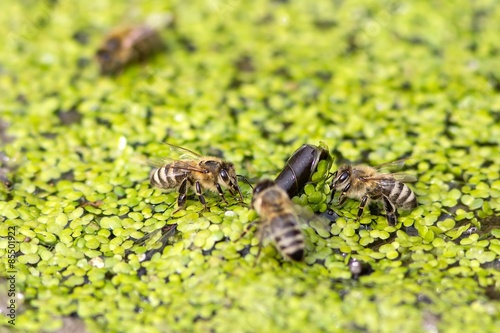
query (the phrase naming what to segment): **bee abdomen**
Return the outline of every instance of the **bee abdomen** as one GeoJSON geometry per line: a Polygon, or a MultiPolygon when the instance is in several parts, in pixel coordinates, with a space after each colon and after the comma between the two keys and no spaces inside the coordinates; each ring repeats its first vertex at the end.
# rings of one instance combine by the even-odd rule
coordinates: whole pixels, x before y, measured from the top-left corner
{"type": "Polygon", "coordinates": [[[150,175],[150,181],[151,185],[156,187],[163,188],[172,188],[176,186],[181,182],[184,177],[185,179],[185,174],[175,173],[173,168],[169,165],[153,170],[150,175]]]}
{"type": "Polygon", "coordinates": [[[276,217],[271,222],[274,241],[275,241],[276,245],[282,254],[284,256],[295,261],[302,261],[304,256],[304,250],[305,246],[304,237],[296,221],[296,218],[292,214],[289,214],[276,217]]]}
{"type": "Polygon", "coordinates": [[[417,207],[417,200],[416,196],[412,190],[405,184],[401,182],[393,182],[393,186],[390,190],[389,196],[390,200],[398,206],[404,209],[411,209],[417,207]]]}

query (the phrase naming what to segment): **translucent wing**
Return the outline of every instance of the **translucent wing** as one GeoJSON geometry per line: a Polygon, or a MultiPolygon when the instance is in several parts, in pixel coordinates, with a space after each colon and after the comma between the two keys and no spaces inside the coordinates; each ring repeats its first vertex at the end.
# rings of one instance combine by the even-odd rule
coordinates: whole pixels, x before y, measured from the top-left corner
{"type": "Polygon", "coordinates": [[[399,181],[403,183],[407,183],[416,182],[417,180],[416,176],[410,174],[402,173],[387,173],[389,174],[384,174],[374,177],[369,177],[363,178],[365,181],[370,180],[379,180],[394,179],[399,181]]]}
{"type": "Polygon", "coordinates": [[[404,158],[398,160],[382,164],[374,167],[377,170],[381,172],[391,173],[389,172],[394,171],[401,169],[404,165],[408,159],[409,158],[404,158]]]}
{"type": "Polygon", "coordinates": [[[298,222],[301,224],[306,224],[313,229],[322,237],[326,237],[330,236],[330,226],[331,222],[323,216],[316,214],[312,211],[310,207],[306,206],[301,206],[297,204],[294,204],[294,209],[298,217],[298,222]]]}
{"type": "Polygon", "coordinates": [[[181,170],[190,171],[194,172],[207,173],[207,170],[201,168],[195,164],[185,161],[164,157],[156,157],[148,160],[148,165],[154,168],[159,168],[163,167],[168,164],[171,164],[171,168],[175,170],[181,170]]]}
{"type": "Polygon", "coordinates": [[[179,146],[168,143],[163,143],[168,146],[169,146],[170,150],[170,152],[174,155],[180,156],[179,157],[179,159],[198,159],[203,156],[202,155],[189,149],[179,146]]]}
{"type": "Polygon", "coordinates": [[[188,161],[195,161],[200,159],[201,155],[193,151],[186,148],[168,143],[161,143],[169,147],[169,152],[166,153],[168,156],[155,157],[148,159],[147,164],[152,167],[159,168],[169,164],[175,163],[175,169],[182,170],[198,172],[206,172],[206,170],[200,168],[196,165],[188,161]]]}
{"type": "Polygon", "coordinates": [[[417,177],[414,175],[403,173],[395,173],[391,174],[392,177],[401,182],[406,183],[416,182],[417,181],[417,177]]]}

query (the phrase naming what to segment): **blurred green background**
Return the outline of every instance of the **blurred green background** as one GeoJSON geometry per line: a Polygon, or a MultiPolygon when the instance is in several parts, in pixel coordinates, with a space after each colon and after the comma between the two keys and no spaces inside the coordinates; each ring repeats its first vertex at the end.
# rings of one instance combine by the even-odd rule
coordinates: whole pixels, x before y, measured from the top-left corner
{"type": "MultiPolygon", "coordinates": [[[[500,9],[495,1],[278,1],[86,1],[2,1],[0,13],[0,177],[13,183],[12,190],[4,185],[0,191],[0,275],[7,276],[8,226],[16,226],[16,284],[19,294],[16,327],[1,321],[0,332],[68,332],[72,331],[113,332],[495,332],[500,326],[500,146],[500,70],[499,53],[500,9]],[[307,251],[305,264],[285,262],[272,245],[266,246],[255,266],[258,240],[253,232],[236,241],[256,213],[232,198],[226,207],[216,195],[207,194],[209,212],[192,196],[186,210],[171,216],[176,195],[149,187],[147,157],[165,155],[164,141],[231,160],[239,172],[252,180],[276,176],[291,153],[305,143],[326,142],[335,160],[333,170],[342,162],[378,164],[409,156],[406,172],[417,175],[419,180],[413,187],[421,205],[415,211],[403,213],[395,227],[389,226],[377,205],[366,210],[359,223],[354,219],[359,203],[350,199],[343,207],[332,207],[341,217],[325,230],[305,224],[307,251]],[[160,32],[168,48],[145,62],[126,68],[117,77],[101,77],[93,54],[113,27],[159,21],[172,14],[176,25],[160,32]],[[177,224],[177,231],[163,250],[159,232],[143,244],[136,240],[166,226],[177,224]],[[351,257],[371,265],[373,273],[354,278],[348,268],[351,257]]],[[[321,184],[295,200],[303,205],[314,204],[310,192],[320,191],[324,204],[328,190],[321,184]]],[[[5,279],[0,280],[0,308],[7,304],[5,279]]],[[[251,201],[251,187],[241,184],[246,203],[251,201]]]]}

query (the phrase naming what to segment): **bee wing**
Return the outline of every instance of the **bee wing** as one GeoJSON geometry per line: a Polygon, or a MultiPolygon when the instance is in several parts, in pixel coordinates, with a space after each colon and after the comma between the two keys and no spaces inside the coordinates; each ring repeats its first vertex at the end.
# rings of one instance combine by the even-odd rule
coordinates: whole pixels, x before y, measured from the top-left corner
{"type": "Polygon", "coordinates": [[[404,165],[409,159],[408,158],[404,158],[398,160],[382,164],[374,167],[377,170],[381,172],[385,172],[387,173],[401,169],[404,165]]]}
{"type": "Polygon", "coordinates": [[[154,168],[160,168],[168,164],[172,164],[174,163],[176,164],[170,167],[175,170],[183,170],[204,173],[208,172],[207,171],[197,166],[184,161],[165,157],[156,157],[154,158],[148,159],[148,165],[154,168]]]}
{"type": "Polygon", "coordinates": [[[147,165],[154,168],[159,168],[172,163],[178,161],[178,160],[172,158],[164,157],[152,157],[148,159],[147,160],[147,165]]]}
{"type": "Polygon", "coordinates": [[[316,214],[307,206],[302,206],[294,203],[294,209],[297,215],[300,224],[307,224],[319,234],[323,237],[323,235],[329,235],[331,222],[323,216],[316,214]]]}
{"type": "Polygon", "coordinates": [[[198,153],[189,149],[179,146],[168,143],[163,143],[168,146],[171,152],[174,153],[179,156],[180,159],[194,159],[192,160],[198,159],[203,156],[198,153]]]}
{"type": "Polygon", "coordinates": [[[370,177],[362,178],[366,181],[373,180],[378,181],[376,180],[381,180],[394,179],[399,181],[403,183],[407,183],[416,182],[417,180],[416,176],[410,174],[402,173],[389,173],[387,174],[374,177],[370,177]]]}
{"type": "Polygon", "coordinates": [[[414,175],[403,173],[393,173],[392,176],[397,180],[404,183],[410,183],[415,182],[417,181],[417,177],[414,175]]]}
{"type": "Polygon", "coordinates": [[[176,163],[175,168],[181,170],[193,171],[198,172],[206,172],[206,171],[191,164],[182,160],[190,160],[192,161],[200,159],[201,155],[193,151],[183,147],[164,142],[161,144],[169,146],[169,151],[168,155],[171,155],[175,157],[169,157],[163,156],[159,157],[155,157],[148,159],[147,164],[152,167],[157,168],[163,167],[167,164],[176,163]]]}

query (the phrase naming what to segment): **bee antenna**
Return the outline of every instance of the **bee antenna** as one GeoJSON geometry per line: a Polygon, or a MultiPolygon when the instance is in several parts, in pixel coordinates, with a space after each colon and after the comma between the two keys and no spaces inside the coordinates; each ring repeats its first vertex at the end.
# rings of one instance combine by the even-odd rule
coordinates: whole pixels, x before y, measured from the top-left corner
{"type": "Polygon", "coordinates": [[[250,182],[249,181],[245,176],[237,174],[236,176],[240,178],[246,182],[252,189],[252,190],[254,189],[250,182]]]}

